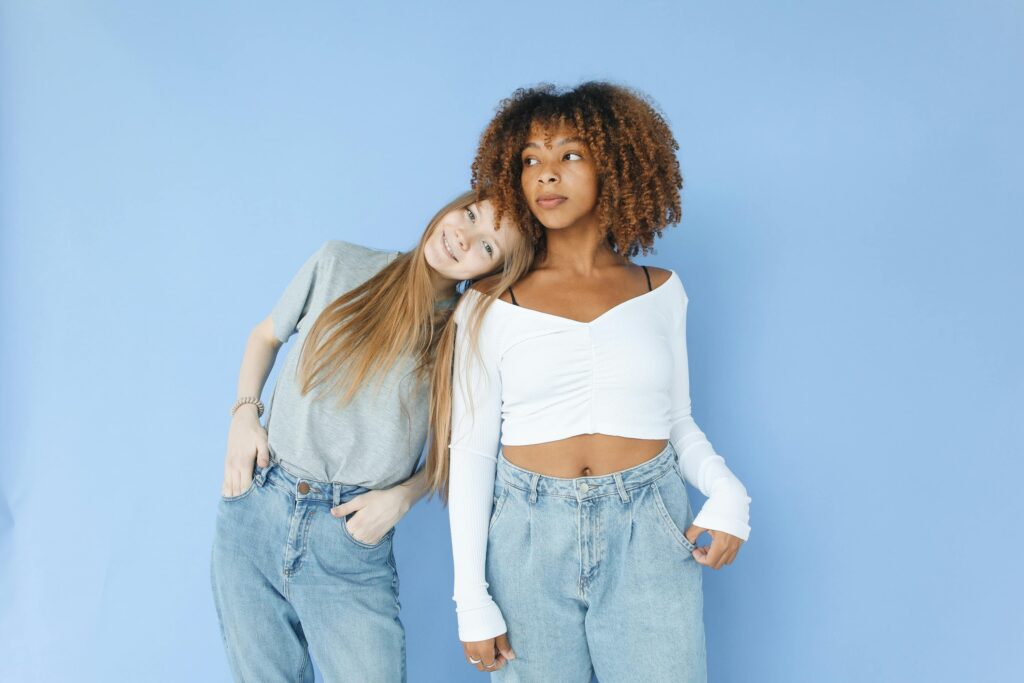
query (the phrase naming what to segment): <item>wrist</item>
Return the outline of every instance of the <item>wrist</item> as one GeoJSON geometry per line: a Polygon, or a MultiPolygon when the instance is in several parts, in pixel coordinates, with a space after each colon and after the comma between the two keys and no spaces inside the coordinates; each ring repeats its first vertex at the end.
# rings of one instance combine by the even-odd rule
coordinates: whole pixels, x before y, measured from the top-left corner
{"type": "Polygon", "coordinates": [[[257,396],[245,396],[237,399],[230,410],[232,417],[237,414],[238,411],[250,405],[256,412],[256,417],[262,417],[264,410],[264,404],[257,396]]]}
{"type": "Polygon", "coordinates": [[[254,404],[249,403],[241,405],[234,409],[232,415],[232,421],[237,421],[241,420],[247,422],[251,420],[258,422],[260,417],[258,407],[254,404]]]}

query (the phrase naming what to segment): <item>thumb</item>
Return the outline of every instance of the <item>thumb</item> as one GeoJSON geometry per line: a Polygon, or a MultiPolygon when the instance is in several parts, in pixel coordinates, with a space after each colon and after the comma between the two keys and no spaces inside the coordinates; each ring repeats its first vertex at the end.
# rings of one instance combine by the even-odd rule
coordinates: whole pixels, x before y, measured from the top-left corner
{"type": "Polygon", "coordinates": [[[513,660],[517,657],[510,645],[507,634],[507,633],[496,636],[495,645],[499,652],[509,661],[513,660]]]}
{"type": "Polygon", "coordinates": [[[260,467],[265,467],[269,466],[269,449],[266,441],[260,440],[257,444],[257,455],[256,464],[260,467]]]}
{"type": "Polygon", "coordinates": [[[345,517],[361,509],[365,506],[365,502],[363,499],[363,495],[360,495],[347,502],[330,509],[333,516],[341,518],[345,517]]]}

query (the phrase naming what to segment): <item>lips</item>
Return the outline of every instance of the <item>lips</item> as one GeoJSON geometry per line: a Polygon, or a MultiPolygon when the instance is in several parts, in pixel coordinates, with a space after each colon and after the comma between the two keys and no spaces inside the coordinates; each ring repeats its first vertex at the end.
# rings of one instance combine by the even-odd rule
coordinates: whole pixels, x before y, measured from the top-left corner
{"type": "Polygon", "coordinates": [[[554,209],[566,201],[567,201],[567,197],[553,194],[544,194],[537,197],[535,201],[537,205],[544,209],[554,209]]]}
{"type": "Polygon", "coordinates": [[[448,243],[446,235],[442,229],[442,244],[445,251],[452,260],[458,263],[458,261],[448,243]]]}

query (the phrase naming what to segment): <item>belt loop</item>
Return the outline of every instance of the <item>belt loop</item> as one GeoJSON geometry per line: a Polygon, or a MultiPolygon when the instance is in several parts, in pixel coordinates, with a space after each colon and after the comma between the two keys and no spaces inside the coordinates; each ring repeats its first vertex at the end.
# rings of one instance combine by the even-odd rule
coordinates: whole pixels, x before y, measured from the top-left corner
{"type": "Polygon", "coordinates": [[[630,498],[625,488],[621,473],[617,472],[614,475],[615,484],[621,500],[624,503],[629,503],[630,498]]]}
{"type": "Polygon", "coordinates": [[[532,504],[536,503],[538,498],[538,494],[537,492],[540,475],[536,473],[531,474],[530,487],[530,491],[529,502],[532,504]]]}
{"type": "Polygon", "coordinates": [[[336,483],[332,483],[332,496],[333,502],[332,507],[336,507],[340,504],[341,500],[341,494],[342,484],[336,483]]]}
{"type": "Polygon", "coordinates": [[[254,477],[257,486],[262,487],[265,481],[266,476],[270,468],[274,465],[270,464],[266,468],[256,467],[254,477]]]}

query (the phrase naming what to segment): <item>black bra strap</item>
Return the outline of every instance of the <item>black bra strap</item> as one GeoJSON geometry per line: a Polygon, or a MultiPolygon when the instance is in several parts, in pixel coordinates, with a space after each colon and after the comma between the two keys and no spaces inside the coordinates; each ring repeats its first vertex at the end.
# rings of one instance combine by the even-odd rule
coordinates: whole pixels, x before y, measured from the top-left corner
{"type": "Polygon", "coordinates": [[[650,275],[648,269],[646,265],[642,265],[641,268],[642,267],[645,273],[647,281],[648,286],[648,290],[651,291],[652,289],[652,285],[650,275]]]}
{"type": "Polygon", "coordinates": [[[517,306],[519,305],[513,292],[512,287],[509,287],[508,291],[510,295],[513,304],[517,306]]]}

